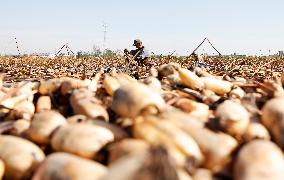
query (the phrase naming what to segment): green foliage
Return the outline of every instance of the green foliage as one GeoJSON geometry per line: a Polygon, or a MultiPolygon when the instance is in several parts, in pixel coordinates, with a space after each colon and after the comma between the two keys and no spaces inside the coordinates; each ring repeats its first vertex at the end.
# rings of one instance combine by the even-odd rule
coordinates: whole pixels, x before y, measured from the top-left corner
{"type": "Polygon", "coordinates": [[[75,57],[80,58],[85,58],[96,57],[100,57],[98,56],[105,58],[115,57],[116,55],[117,54],[113,51],[109,49],[104,50],[103,52],[98,48],[93,48],[93,52],[89,52],[79,51],[77,52],[77,56],[75,57]]]}
{"type": "Polygon", "coordinates": [[[106,49],[103,53],[103,57],[111,57],[116,56],[116,53],[109,49],[106,49]]]}
{"type": "Polygon", "coordinates": [[[98,48],[97,50],[92,52],[88,52],[78,51],[76,57],[77,58],[82,58],[93,57],[97,57],[102,55],[102,53],[98,48]]]}

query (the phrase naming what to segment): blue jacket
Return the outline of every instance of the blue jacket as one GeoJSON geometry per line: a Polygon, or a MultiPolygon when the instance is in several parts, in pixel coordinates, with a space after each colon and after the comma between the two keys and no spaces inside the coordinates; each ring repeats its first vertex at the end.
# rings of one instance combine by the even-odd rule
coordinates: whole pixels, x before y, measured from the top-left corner
{"type": "Polygon", "coordinates": [[[135,56],[138,51],[141,50],[141,51],[137,56],[135,59],[135,60],[140,61],[142,61],[151,56],[150,55],[150,54],[148,50],[143,46],[141,49],[131,50],[130,53],[132,56],[135,56]]]}

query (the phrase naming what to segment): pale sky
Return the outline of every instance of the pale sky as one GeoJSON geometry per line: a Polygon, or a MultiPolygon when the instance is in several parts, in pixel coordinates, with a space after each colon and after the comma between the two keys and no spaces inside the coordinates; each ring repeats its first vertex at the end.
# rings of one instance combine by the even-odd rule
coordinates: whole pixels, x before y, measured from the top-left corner
{"type": "MultiPolygon", "coordinates": [[[[13,38],[17,37],[21,53],[46,52],[55,52],[63,43],[68,43],[73,51],[92,51],[93,44],[102,47],[103,41],[103,22],[108,23],[106,47],[113,50],[126,48],[130,49],[134,39],[140,38],[148,49],[157,54],[168,54],[174,50],[181,55],[190,54],[197,45],[206,37],[211,41],[222,54],[230,54],[235,52],[241,54],[252,54],[267,53],[270,49],[273,54],[280,50],[284,50],[284,10],[284,1],[278,0],[197,0],[151,0],[137,1],[123,0],[119,1],[113,0],[82,0],[78,1],[70,0],[0,0],[0,53],[16,53],[16,46],[13,38]]],[[[210,53],[215,52],[206,44],[198,51],[210,53]]]]}

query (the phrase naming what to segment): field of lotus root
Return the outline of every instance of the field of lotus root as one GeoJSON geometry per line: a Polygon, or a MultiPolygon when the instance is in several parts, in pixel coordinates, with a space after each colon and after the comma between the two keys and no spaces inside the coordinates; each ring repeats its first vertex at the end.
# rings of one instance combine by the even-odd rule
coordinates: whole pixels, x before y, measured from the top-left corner
{"type": "Polygon", "coordinates": [[[0,57],[1,82],[0,99],[0,179],[17,180],[25,179],[40,180],[221,180],[225,179],[244,180],[284,180],[284,91],[283,59],[276,57],[204,57],[203,66],[196,66],[194,58],[169,56],[155,57],[145,65],[141,66],[125,62],[122,56],[75,59],[66,57],[51,59],[36,57],[0,57]]]}

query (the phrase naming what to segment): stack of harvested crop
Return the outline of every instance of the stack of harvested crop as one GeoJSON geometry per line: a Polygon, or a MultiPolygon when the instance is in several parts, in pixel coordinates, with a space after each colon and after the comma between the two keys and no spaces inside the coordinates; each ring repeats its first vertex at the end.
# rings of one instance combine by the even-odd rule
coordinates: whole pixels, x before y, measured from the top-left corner
{"type": "Polygon", "coordinates": [[[228,179],[245,180],[272,179],[278,180],[283,179],[284,163],[283,151],[284,145],[284,111],[282,107],[284,100],[283,86],[281,80],[252,83],[241,78],[217,76],[209,73],[203,69],[197,68],[192,71],[174,63],[161,65],[158,69],[151,68],[148,76],[138,80],[113,68],[109,73],[100,72],[92,78],[83,80],[67,77],[56,78],[37,82],[21,82],[15,87],[0,87],[0,114],[1,118],[0,127],[0,177],[4,179],[50,179],[54,180],[73,179],[131,180],[178,179],[184,180],[197,179],[228,179]]]}

